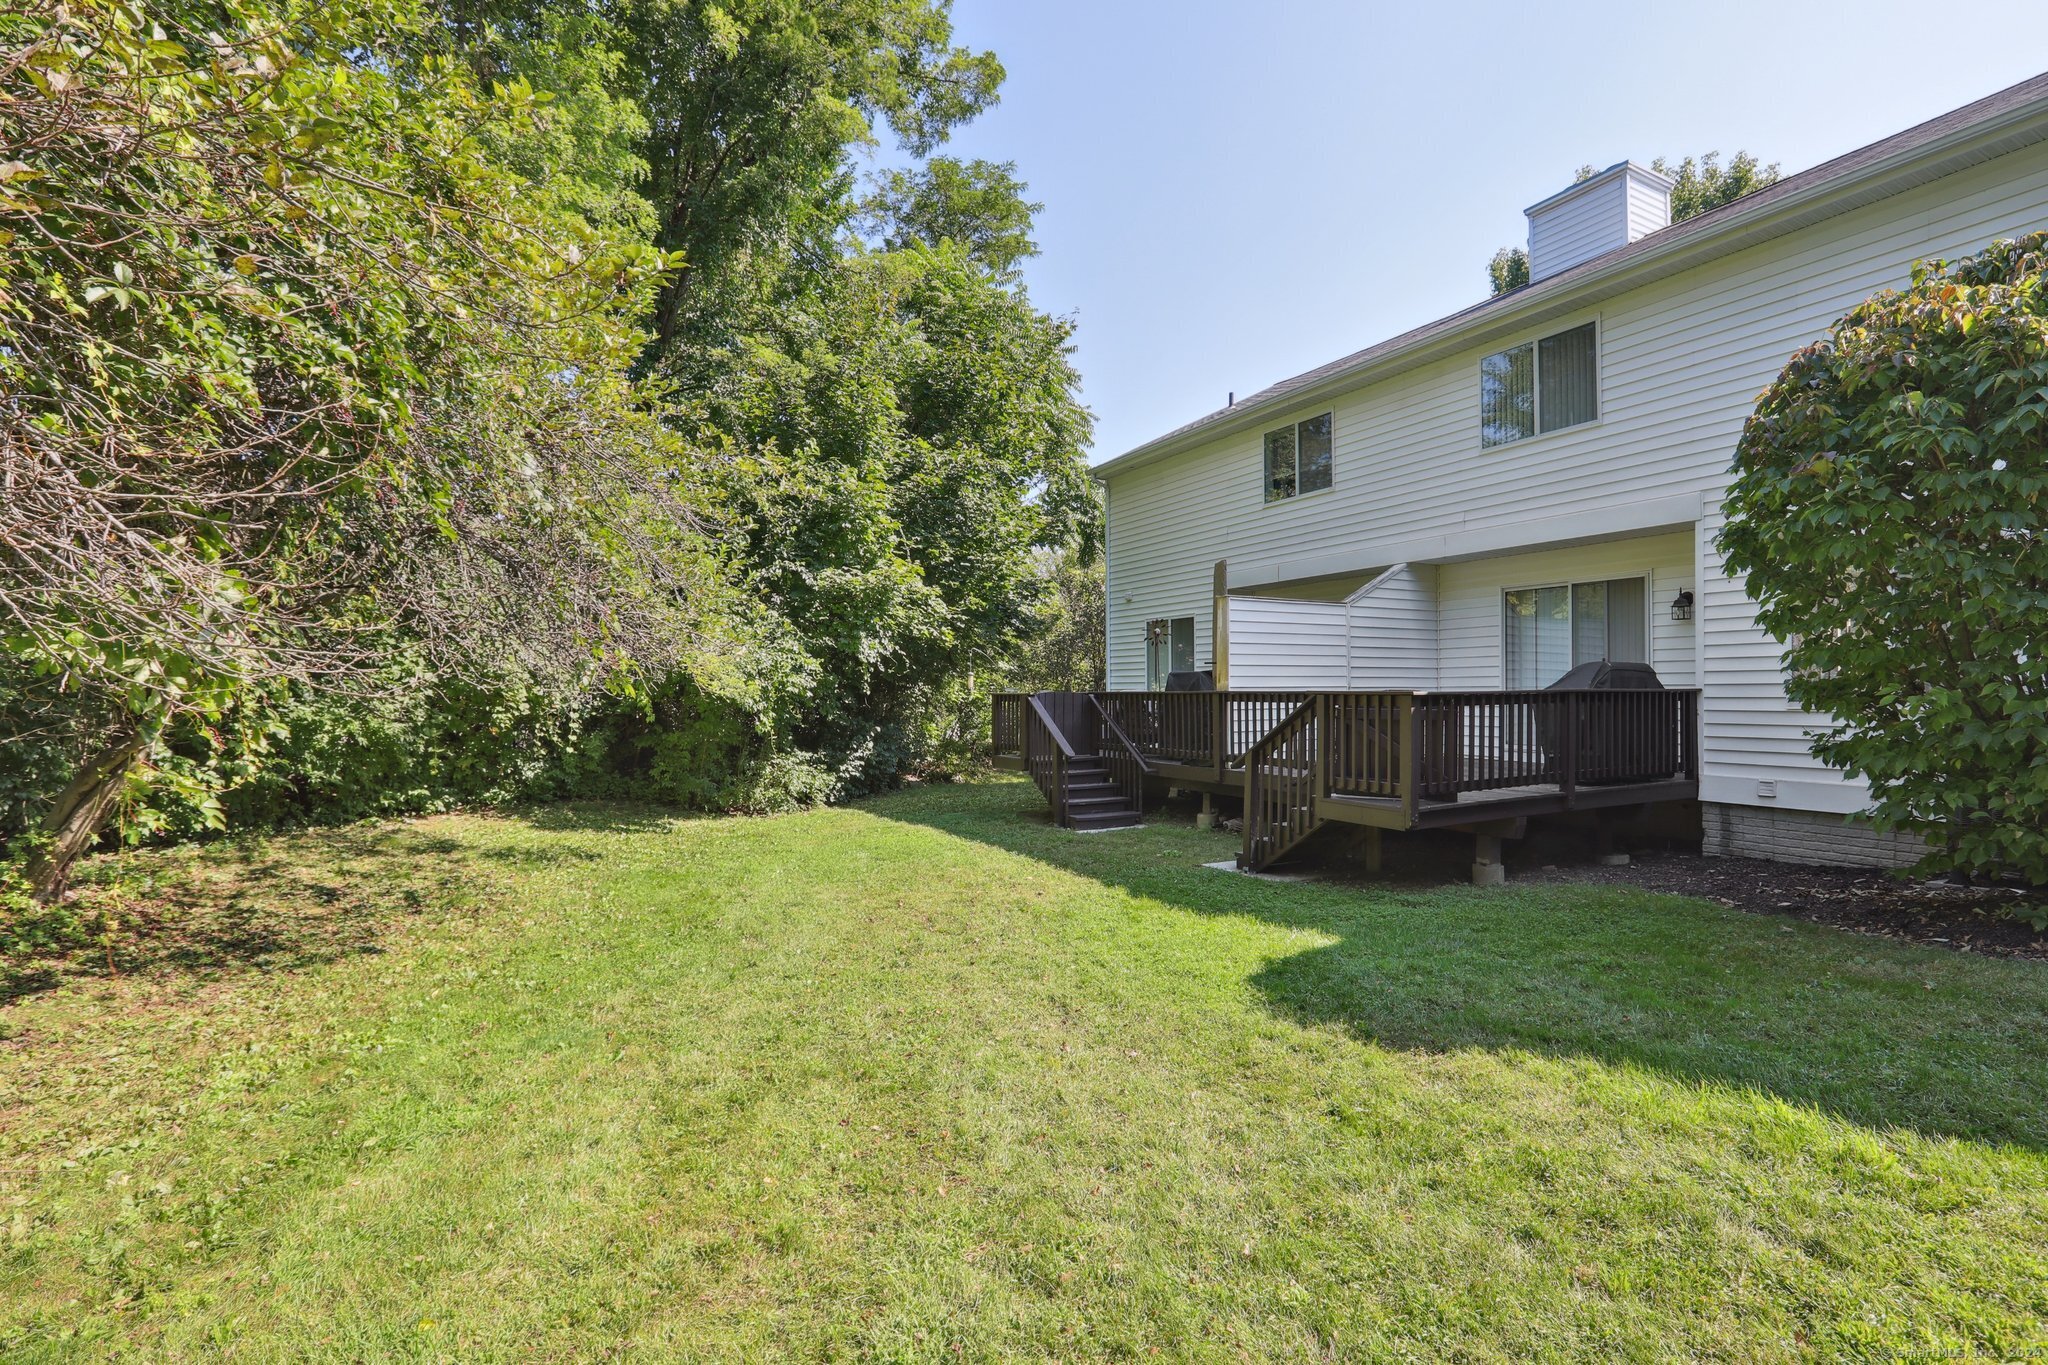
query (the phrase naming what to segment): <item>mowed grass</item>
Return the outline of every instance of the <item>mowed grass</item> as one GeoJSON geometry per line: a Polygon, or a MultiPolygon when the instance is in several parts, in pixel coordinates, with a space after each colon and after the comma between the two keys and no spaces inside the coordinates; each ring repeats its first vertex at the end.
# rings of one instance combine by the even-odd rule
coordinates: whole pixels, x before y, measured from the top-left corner
{"type": "Polygon", "coordinates": [[[1049,830],[1030,786],[998,780],[777,819],[686,820],[625,807],[363,827],[128,859],[180,919],[135,946],[118,981],[66,971],[0,1011],[0,1357],[305,1360],[1881,1359],[1927,1351],[2019,1356],[2048,1346],[2048,972],[1612,888],[1385,889],[1266,882],[1203,869],[1233,842],[1177,823],[1084,838],[1049,830]]]}

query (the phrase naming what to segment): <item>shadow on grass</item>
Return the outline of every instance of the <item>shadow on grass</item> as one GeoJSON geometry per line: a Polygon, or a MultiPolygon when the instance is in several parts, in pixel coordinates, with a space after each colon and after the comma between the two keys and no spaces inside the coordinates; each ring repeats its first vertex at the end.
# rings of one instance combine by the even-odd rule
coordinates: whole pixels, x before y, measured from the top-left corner
{"type": "MultiPolygon", "coordinates": [[[[368,821],[351,825],[129,853],[88,864],[51,949],[0,957],[0,1004],[55,989],[69,980],[107,976],[104,916],[113,916],[113,964],[119,974],[206,981],[233,973],[303,970],[354,955],[375,955],[393,924],[423,913],[471,908],[478,890],[477,862],[519,869],[602,862],[602,850],[562,842],[540,847],[495,841],[458,841],[406,822],[368,821]]],[[[674,809],[629,803],[589,802],[517,808],[506,818],[544,833],[628,834],[660,832],[685,814],[674,809]]]]}
{"type": "Polygon", "coordinates": [[[375,954],[395,921],[427,911],[468,905],[474,889],[458,855],[464,845],[408,826],[361,824],[274,837],[132,853],[88,865],[64,914],[71,921],[63,943],[43,954],[16,954],[0,962],[0,1003],[56,988],[67,980],[108,975],[107,935],[110,922],[113,965],[118,974],[205,982],[238,972],[298,971],[353,955],[375,954]]]}
{"type": "Polygon", "coordinates": [[[1030,785],[1001,782],[878,798],[869,811],[1016,853],[1193,914],[1247,916],[1332,937],[1334,944],[1274,960],[1249,979],[1276,1014],[1309,1025],[1340,1025],[1357,1037],[1391,1049],[1444,1053],[1480,1049],[1641,1069],[1681,1081],[1747,1088],[1865,1126],[2048,1149],[2048,1069],[2039,1065],[2041,1021],[2048,1016],[2048,973],[2039,964],[1945,953],[1626,888],[1556,885],[1486,889],[1264,881],[1199,866],[1230,854],[1230,842],[1170,816],[1141,830],[1081,837],[1051,827],[1030,785]]]}
{"type": "Polygon", "coordinates": [[[506,816],[534,829],[547,832],[598,833],[658,833],[680,820],[710,818],[681,808],[643,803],[603,801],[578,801],[552,804],[516,807],[503,812],[506,816]]]}

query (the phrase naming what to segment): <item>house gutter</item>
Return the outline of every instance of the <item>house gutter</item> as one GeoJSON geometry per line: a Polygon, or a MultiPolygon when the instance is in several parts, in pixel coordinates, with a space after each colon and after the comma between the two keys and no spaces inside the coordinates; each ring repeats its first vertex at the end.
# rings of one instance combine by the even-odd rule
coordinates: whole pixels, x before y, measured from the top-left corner
{"type": "Polygon", "coordinates": [[[1992,103],[2026,92],[2016,105],[1964,121],[1955,128],[1917,140],[1925,124],[1845,155],[1555,275],[1355,353],[1312,380],[1313,370],[1095,466],[1090,474],[1103,482],[1222,438],[1257,428],[1269,416],[1372,383],[1769,240],[2048,139],[2048,76],[2040,76],[1977,103],[1992,103]],[[1903,144],[1886,152],[1888,141],[1903,144]]]}

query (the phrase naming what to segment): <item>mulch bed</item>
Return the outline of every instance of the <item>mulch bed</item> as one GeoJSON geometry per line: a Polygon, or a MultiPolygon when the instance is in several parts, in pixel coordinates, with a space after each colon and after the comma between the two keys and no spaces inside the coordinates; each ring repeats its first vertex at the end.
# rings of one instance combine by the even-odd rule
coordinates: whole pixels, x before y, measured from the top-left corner
{"type": "Polygon", "coordinates": [[[1698,897],[1755,913],[1784,915],[1862,933],[1982,954],[2048,960],[2048,937],[2013,911],[2048,912],[2048,907],[2008,889],[1907,880],[1879,871],[1807,867],[1751,859],[1707,857],[1694,853],[1638,853],[1628,865],[1616,867],[1582,864],[1514,868],[1509,875],[1514,882],[1562,882],[1625,885],[1653,892],[1698,897]]]}
{"type": "MultiPolygon", "coordinates": [[[[1881,870],[1814,867],[1743,858],[1711,857],[1668,844],[1635,852],[1629,865],[1599,866],[1585,833],[1553,826],[1525,840],[1510,841],[1505,849],[1509,884],[1605,884],[1707,900],[1753,913],[1788,916],[1856,932],[1953,950],[2048,961],[2048,933],[2036,930],[2026,915],[2048,918],[2048,903],[2004,887],[1969,887],[1940,880],[1906,879],[1881,870]]],[[[1332,838],[1283,871],[1299,871],[1339,883],[1373,887],[1443,885],[1467,880],[1472,846],[1469,836],[1424,832],[1385,840],[1383,871],[1364,873],[1357,839],[1332,838]]]]}

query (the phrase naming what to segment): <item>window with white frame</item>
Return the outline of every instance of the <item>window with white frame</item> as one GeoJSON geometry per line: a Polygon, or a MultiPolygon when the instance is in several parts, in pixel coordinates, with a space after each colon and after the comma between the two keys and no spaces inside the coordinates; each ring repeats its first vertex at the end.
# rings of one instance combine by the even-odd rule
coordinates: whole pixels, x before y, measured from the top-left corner
{"type": "Polygon", "coordinates": [[[1598,415],[1598,350],[1595,324],[1590,323],[1496,352],[1481,360],[1480,417],[1482,447],[1490,448],[1595,420],[1598,415]]]}
{"type": "Polygon", "coordinates": [[[1192,671],[1194,667],[1194,616],[1183,616],[1172,618],[1156,618],[1146,623],[1146,666],[1148,690],[1164,690],[1169,673],[1192,671]]]}
{"type": "Polygon", "coordinates": [[[1332,415],[1325,413],[1264,434],[1265,501],[1272,502],[1332,487],[1332,415]]]}
{"type": "Polygon", "coordinates": [[[1648,583],[1642,577],[1509,589],[1504,593],[1504,685],[1512,690],[1546,687],[1577,665],[1594,661],[1649,662],[1648,583]]]}

